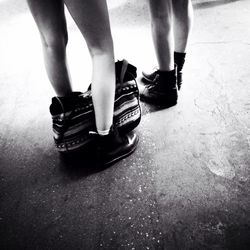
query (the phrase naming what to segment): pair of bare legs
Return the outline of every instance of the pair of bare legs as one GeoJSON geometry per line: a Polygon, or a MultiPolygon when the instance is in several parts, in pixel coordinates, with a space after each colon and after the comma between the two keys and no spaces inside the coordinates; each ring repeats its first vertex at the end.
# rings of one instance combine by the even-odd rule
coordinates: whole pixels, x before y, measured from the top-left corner
{"type": "Polygon", "coordinates": [[[56,93],[60,97],[69,95],[72,91],[71,79],[67,63],[66,48],[68,40],[68,36],[64,8],[65,4],[86,41],[92,60],[93,69],[92,76],[92,94],[95,112],[96,124],[97,130],[100,134],[104,134],[108,133],[113,121],[114,98],[115,92],[115,72],[114,59],[113,44],[107,7],[106,0],[27,0],[28,4],[39,30],[41,36],[45,65],[48,77],[56,93]]]}
{"type": "Polygon", "coordinates": [[[153,40],[158,66],[158,70],[148,74],[142,71],[142,82],[147,84],[140,90],[141,100],[152,104],[161,105],[165,107],[170,107],[176,105],[178,100],[178,93],[177,89],[180,90],[182,85],[182,70],[184,65],[186,53],[186,49],[191,29],[193,13],[191,0],[148,0],[149,2],[151,18],[151,27],[153,40]]]}
{"type": "Polygon", "coordinates": [[[151,18],[152,35],[159,69],[162,71],[170,71],[174,69],[174,51],[177,52],[185,53],[187,46],[193,20],[193,12],[191,0],[148,0],[149,2],[151,18]]]}

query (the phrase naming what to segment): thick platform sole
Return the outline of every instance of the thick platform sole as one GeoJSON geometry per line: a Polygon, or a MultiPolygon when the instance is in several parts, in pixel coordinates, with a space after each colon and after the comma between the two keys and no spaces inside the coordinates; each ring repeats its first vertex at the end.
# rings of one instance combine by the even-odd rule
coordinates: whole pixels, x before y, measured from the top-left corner
{"type": "Polygon", "coordinates": [[[166,108],[167,108],[177,105],[177,100],[179,99],[172,99],[172,100],[170,99],[164,100],[152,98],[142,95],[140,95],[140,100],[143,102],[151,104],[160,106],[166,108]]]}

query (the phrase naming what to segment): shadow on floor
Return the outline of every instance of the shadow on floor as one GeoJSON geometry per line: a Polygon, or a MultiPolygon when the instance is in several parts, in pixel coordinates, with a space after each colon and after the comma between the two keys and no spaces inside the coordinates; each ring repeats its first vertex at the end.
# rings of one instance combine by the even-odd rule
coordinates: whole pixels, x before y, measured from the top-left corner
{"type": "Polygon", "coordinates": [[[139,103],[141,104],[142,116],[146,115],[150,113],[161,111],[167,109],[174,108],[175,106],[168,107],[167,105],[167,107],[156,105],[151,104],[143,102],[139,103]]]}
{"type": "Polygon", "coordinates": [[[209,0],[211,1],[204,1],[197,3],[193,3],[193,7],[196,9],[202,9],[211,8],[219,6],[226,4],[228,4],[239,1],[241,0],[211,0],[213,1],[209,0]]]}
{"type": "Polygon", "coordinates": [[[60,154],[59,159],[59,165],[58,163],[61,172],[71,178],[75,180],[92,175],[105,170],[107,168],[96,161],[95,162],[96,156],[96,152],[92,149],[84,149],[84,150],[69,154],[60,154]]]}

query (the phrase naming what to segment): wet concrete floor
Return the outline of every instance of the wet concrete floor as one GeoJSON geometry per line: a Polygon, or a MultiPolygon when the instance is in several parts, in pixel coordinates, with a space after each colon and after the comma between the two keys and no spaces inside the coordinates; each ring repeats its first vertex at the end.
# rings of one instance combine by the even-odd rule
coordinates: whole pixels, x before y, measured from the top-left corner
{"type": "MultiPolygon", "coordinates": [[[[140,137],[140,141],[137,151],[128,158],[103,171],[92,169],[91,163],[86,163],[82,154],[82,160],[66,161],[59,156],[53,146],[50,117],[48,107],[53,93],[44,70],[38,32],[24,2],[16,0],[0,0],[0,73],[0,237],[0,249],[7,249],[241,249],[250,249],[250,115],[250,72],[249,67],[250,49],[250,2],[246,0],[233,1],[219,0],[215,1],[197,0],[193,1],[195,12],[195,22],[188,52],[184,75],[184,84],[179,96],[178,105],[169,109],[157,111],[143,104],[143,120],[137,130],[140,137]]],[[[156,65],[150,33],[148,11],[145,1],[125,0],[110,0],[109,4],[116,55],[117,59],[125,58],[137,66],[139,75],[142,69],[151,69],[156,65]]],[[[68,22],[70,37],[68,52],[73,82],[75,90],[85,91],[90,81],[91,73],[90,59],[85,44],[70,17],[68,22]]]]}

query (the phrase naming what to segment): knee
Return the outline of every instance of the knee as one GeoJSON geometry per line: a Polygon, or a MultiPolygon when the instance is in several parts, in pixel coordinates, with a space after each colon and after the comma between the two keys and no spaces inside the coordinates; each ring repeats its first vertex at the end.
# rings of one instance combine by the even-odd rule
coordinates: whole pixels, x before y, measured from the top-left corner
{"type": "Polygon", "coordinates": [[[68,42],[68,35],[67,30],[60,30],[62,31],[56,30],[58,31],[49,31],[42,34],[41,33],[42,38],[42,42],[45,49],[50,50],[56,51],[65,50],[66,47],[68,42]]]}
{"type": "Polygon", "coordinates": [[[110,39],[106,39],[98,40],[98,39],[92,42],[88,43],[88,46],[90,54],[93,57],[105,55],[112,55],[113,57],[114,51],[113,46],[113,42],[112,38],[108,38],[110,39]]]}

